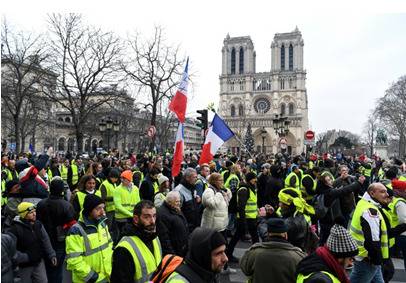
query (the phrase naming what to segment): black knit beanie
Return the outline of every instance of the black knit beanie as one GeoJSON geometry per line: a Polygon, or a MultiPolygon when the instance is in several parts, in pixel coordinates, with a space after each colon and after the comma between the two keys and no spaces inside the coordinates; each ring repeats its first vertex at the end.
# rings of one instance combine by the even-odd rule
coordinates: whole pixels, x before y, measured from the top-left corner
{"type": "Polygon", "coordinates": [[[212,251],[217,248],[221,246],[226,244],[226,241],[223,235],[220,233],[216,231],[212,236],[210,241],[211,243],[211,251],[212,251]]]}
{"type": "Polygon", "coordinates": [[[246,181],[247,183],[251,181],[253,179],[257,178],[257,175],[255,173],[251,172],[247,173],[245,177],[246,177],[246,181]]]}
{"type": "Polygon", "coordinates": [[[85,196],[83,207],[83,214],[84,216],[88,216],[94,208],[103,203],[103,200],[98,196],[94,194],[89,194],[85,196]]]}
{"type": "Polygon", "coordinates": [[[50,191],[51,195],[58,196],[64,195],[63,194],[65,186],[64,185],[64,181],[58,176],[57,176],[53,178],[50,183],[50,191]]]}

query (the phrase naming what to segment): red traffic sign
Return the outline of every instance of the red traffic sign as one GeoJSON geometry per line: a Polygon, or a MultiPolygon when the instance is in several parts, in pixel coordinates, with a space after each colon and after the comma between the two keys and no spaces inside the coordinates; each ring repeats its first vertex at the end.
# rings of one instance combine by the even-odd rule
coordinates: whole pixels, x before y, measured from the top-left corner
{"type": "Polygon", "coordinates": [[[151,125],[148,129],[147,132],[147,136],[151,138],[156,134],[156,130],[155,126],[151,125]]]}
{"type": "Polygon", "coordinates": [[[305,139],[308,140],[313,140],[315,137],[315,133],[313,131],[309,130],[305,132],[305,139]]]}

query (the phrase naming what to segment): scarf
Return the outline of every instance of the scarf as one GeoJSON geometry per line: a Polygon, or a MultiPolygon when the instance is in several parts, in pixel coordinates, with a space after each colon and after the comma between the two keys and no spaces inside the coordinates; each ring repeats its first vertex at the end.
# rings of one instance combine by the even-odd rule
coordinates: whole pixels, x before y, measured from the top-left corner
{"type": "Polygon", "coordinates": [[[345,283],[350,283],[350,281],[344,269],[338,262],[336,258],[331,254],[329,250],[326,246],[321,246],[323,247],[318,247],[316,250],[316,254],[320,257],[335,274],[338,278],[340,282],[345,283]]]}

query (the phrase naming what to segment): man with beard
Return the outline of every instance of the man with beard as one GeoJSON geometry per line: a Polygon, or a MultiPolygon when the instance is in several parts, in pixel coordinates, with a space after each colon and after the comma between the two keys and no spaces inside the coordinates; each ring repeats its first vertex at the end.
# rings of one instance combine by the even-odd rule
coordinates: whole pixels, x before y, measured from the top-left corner
{"type": "Polygon", "coordinates": [[[189,242],[189,249],[184,261],[181,265],[179,265],[166,281],[169,283],[186,283],[190,282],[197,283],[210,283],[219,282],[218,276],[223,269],[228,260],[228,259],[225,253],[226,247],[226,241],[221,233],[213,229],[202,228],[200,227],[195,229],[191,235],[189,242]]]}
{"type": "Polygon", "coordinates": [[[137,282],[147,282],[150,276],[156,269],[162,258],[162,253],[160,243],[156,233],[156,210],[152,202],[147,200],[143,200],[134,206],[133,218],[133,222],[126,225],[123,229],[123,237],[116,247],[113,253],[112,270],[110,282],[124,283],[137,282]]]}
{"type": "MultiPolygon", "coordinates": [[[[346,273],[345,269],[352,266],[353,259],[358,253],[358,249],[356,241],[351,236],[349,232],[343,227],[336,223],[332,228],[326,245],[317,248],[315,252],[305,258],[298,264],[297,271],[297,282],[318,283],[337,283],[335,282],[349,283],[350,281],[346,273]]],[[[351,281],[352,282],[366,282],[364,281],[351,281]]]]}
{"type": "Polygon", "coordinates": [[[66,248],[67,270],[72,271],[72,282],[106,282],[111,271],[111,262],[113,242],[110,235],[106,224],[105,205],[100,197],[94,194],[89,194],[85,196],[82,212],[77,223],[71,227],[66,238],[66,248]]]}

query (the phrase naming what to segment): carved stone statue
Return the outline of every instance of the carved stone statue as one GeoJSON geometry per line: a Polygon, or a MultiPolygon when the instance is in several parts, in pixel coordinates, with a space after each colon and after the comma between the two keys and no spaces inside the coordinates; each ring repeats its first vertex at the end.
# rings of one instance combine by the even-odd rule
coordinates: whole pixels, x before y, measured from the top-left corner
{"type": "Polygon", "coordinates": [[[387,136],[384,130],[382,129],[378,129],[377,132],[376,139],[376,143],[380,145],[386,145],[387,143],[387,136]]]}

